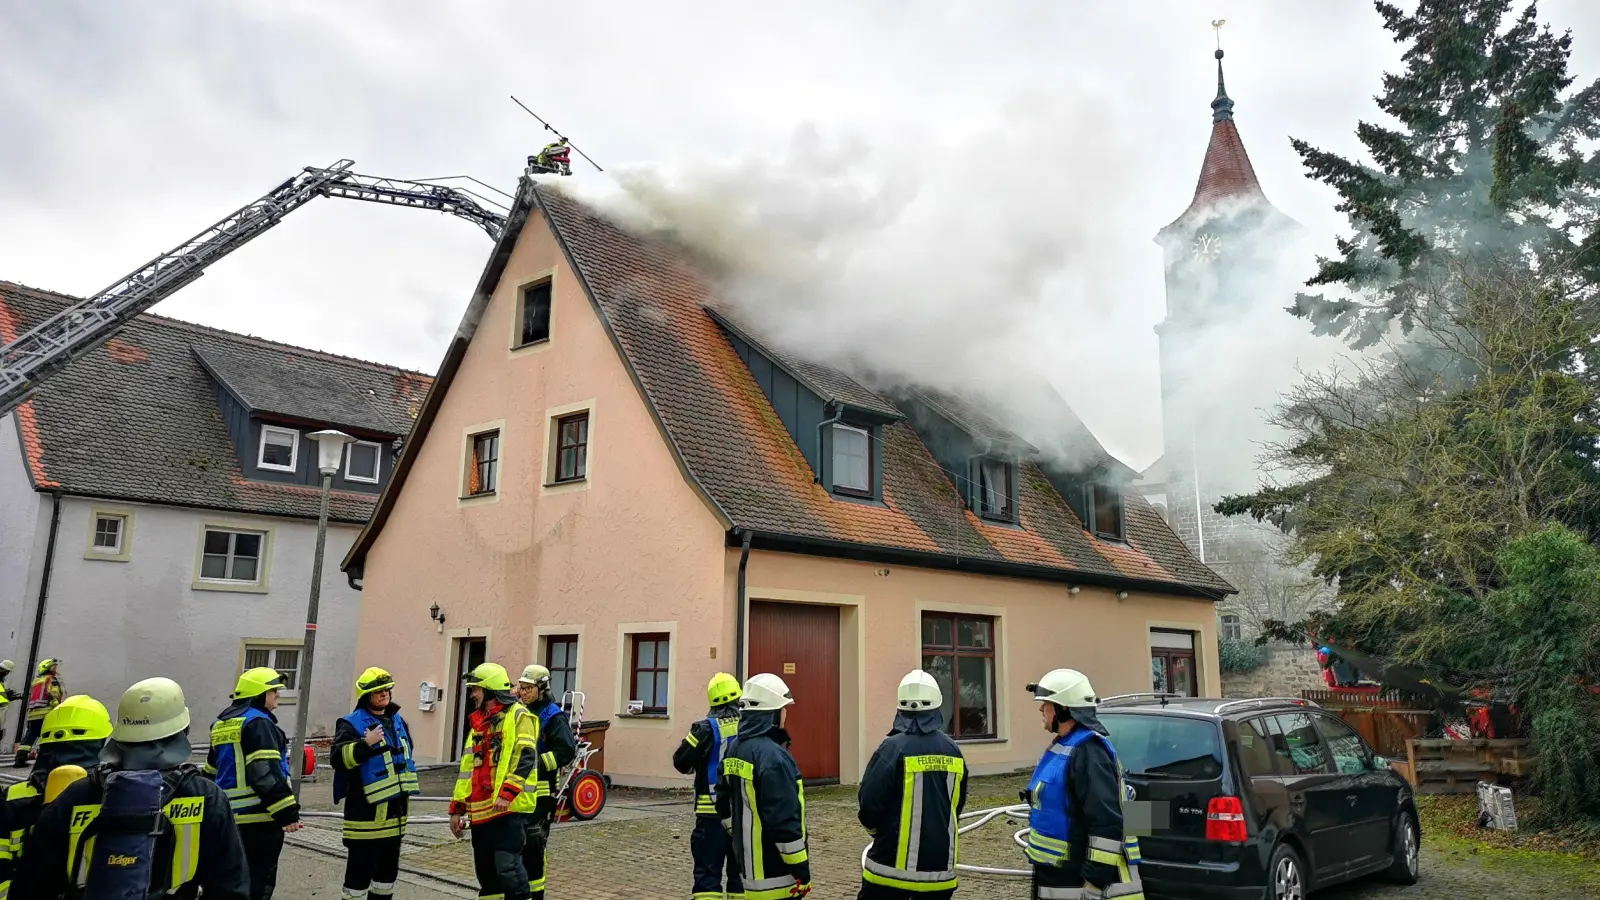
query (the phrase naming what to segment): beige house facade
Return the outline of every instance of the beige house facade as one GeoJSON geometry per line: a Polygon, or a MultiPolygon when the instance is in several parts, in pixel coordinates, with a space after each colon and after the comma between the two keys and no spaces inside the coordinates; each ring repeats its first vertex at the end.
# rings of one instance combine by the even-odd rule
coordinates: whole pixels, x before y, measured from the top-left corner
{"type": "MultiPolygon", "coordinates": [[[[489,263],[377,509],[342,565],[362,593],[356,668],[380,664],[395,674],[421,757],[456,759],[463,725],[460,674],[484,658],[516,671],[531,661],[551,666],[559,689],[583,692],[585,720],[609,720],[603,767],[617,783],[656,786],[687,784],[670,766],[671,751],[706,707],[705,684],[715,672],[777,672],[794,688],[794,752],[807,778],[855,782],[892,719],[896,683],[912,667],[928,667],[945,686],[947,725],[978,773],[1031,766],[1044,739],[1024,686],[1052,667],[1082,668],[1104,695],[1151,690],[1153,665],[1179,665],[1189,693],[1219,692],[1215,603],[1232,589],[1194,558],[1131,484],[1137,476],[1098,448],[1078,470],[1057,470],[982,402],[915,386],[888,392],[869,390],[846,373],[786,354],[719,311],[709,284],[662,242],[628,232],[557,189],[524,179],[506,232],[489,263]]],[[[1062,403],[1061,427],[1083,429],[1062,403]]]]}

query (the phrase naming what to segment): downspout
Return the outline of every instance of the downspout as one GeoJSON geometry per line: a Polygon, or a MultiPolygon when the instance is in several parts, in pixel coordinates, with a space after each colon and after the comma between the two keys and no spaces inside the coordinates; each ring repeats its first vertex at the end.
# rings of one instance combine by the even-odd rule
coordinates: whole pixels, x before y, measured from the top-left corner
{"type": "Polygon", "coordinates": [[[747,606],[746,591],[746,577],[748,560],[753,534],[751,530],[747,529],[742,532],[741,545],[741,554],[738,568],[737,585],[736,636],[735,676],[742,685],[744,680],[747,606]]]}
{"type": "MultiPolygon", "coordinates": [[[[828,405],[833,407],[835,411],[831,419],[826,419],[817,425],[817,441],[818,455],[814,481],[820,485],[823,481],[822,476],[824,456],[824,429],[842,421],[843,410],[840,404],[831,401],[828,405]]],[[[826,413],[827,406],[823,409],[826,413]]]]}
{"type": "MultiPolygon", "coordinates": [[[[30,683],[38,660],[38,653],[45,616],[48,595],[59,528],[62,491],[52,491],[52,514],[45,559],[37,601],[31,638],[24,677],[24,684],[30,683]]],[[[23,729],[23,722],[19,720],[18,735],[23,729]]]]}

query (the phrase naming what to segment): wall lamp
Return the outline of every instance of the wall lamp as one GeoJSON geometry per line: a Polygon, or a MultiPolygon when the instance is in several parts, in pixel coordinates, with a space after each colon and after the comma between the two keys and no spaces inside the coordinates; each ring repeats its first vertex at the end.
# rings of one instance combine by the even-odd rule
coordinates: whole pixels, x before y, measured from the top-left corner
{"type": "Polygon", "coordinates": [[[1073,595],[1077,595],[1081,590],[1080,586],[1076,585],[1072,585],[1069,589],[1069,594],[1073,595]]]}
{"type": "Polygon", "coordinates": [[[437,632],[442,633],[443,627],[446,617],[437,603],[435,603],[429,608],[430,619],[437,623],[437,632]]]}

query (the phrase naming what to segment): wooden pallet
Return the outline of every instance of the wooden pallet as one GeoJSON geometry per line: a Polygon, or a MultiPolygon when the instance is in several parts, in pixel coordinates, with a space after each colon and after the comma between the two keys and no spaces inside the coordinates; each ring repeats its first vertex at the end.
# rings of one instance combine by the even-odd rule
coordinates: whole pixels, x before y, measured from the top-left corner
{"type": "Polygon", "coordinates": [[[1430,794],[1449,793],[1475,793],[1479,781],[1494,783],[1503,775],[1520,776],[1527,774],[1530,769],[1529,741],[1525,739],[1470,739],[1464,740],[1412,739],[1407,742],[1407,764],[1402,771],[1418,793],[1430,794]]]}

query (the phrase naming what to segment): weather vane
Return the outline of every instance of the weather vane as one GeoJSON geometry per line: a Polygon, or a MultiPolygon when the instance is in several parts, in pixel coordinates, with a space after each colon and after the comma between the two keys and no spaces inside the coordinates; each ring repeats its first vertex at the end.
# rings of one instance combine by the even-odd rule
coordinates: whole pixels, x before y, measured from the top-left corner
{"type": "Polygon", "coordinates": [[[1212,20],[1211,25],[1216,35],[1217,45],[1217,49],[1220,50],[1220,30],[1226,23],[1225,19],[1212,20]]]}

